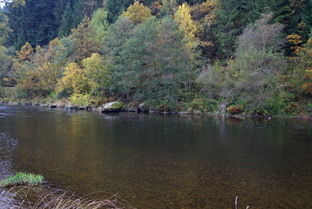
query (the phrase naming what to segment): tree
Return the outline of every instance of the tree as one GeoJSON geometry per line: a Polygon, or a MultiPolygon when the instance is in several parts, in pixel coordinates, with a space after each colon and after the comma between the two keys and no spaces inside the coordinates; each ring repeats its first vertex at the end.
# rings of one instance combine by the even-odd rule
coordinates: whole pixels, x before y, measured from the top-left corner
{"type": "Polygon", "coordinates": [[[18,58],[23,61],[26,60],[30,61],[33,55],[33,51],[34,51],[31,45],[27,42],[26,42],[24,46],[21,49],[18,55],[18,58]]]}
{"type": "Polygon", "coordinates": [[[80,24],[83,19],[84,15],[83,17],[83,10],[84,6],[83,4],[83,0],[73,0],[72,7],[73,12],[72,13],[72,18],[70,22],[71,22],[71,29],[77,28],[79,24],[80,24]]]}
{"type": "Polygon", "coordinates": [[[228,59],[233,55],[234,51],[234,46],[235,40],[238,34],[240,33],[241,29],[237,27],[236,22],[240,14],[238,8],[239,10],[239,4],[236,4],[235,0],[220,0],[220,4],[221,4],[219,8],[216,12],[217,18],[216,23],[215,21],[214,33],[217,38],[218,42],[215,46],[219,48],[218,52],[219,56],[223,58],[224,57],[228,59]]]}
{"type": "Polygon", "coordinates": [[[177,10],[177,4],[176,0],[162,0],[162,3],[163,7],[161,12],[163,16],[168,15],[173,16],[177,10]]]}
{"type": "Polygon", "coordinates": [[[8,26],[8,22],[9,20],[7,16],[3,11],[4,10],[0,10],[0,45],[5,46],[3,45],[8,45],[7,40],[8,42],[9,35],[12,31],[12,29],[8,26]]]}
{"type": "Polygon", "coordinates": [[[244,29],[242,34],[237,38],[236,43],[237,43],[236,54],[241,53],[250,47],[253,47],[259,51],[263,51],[267,52],[271,50],[276,51],[280,51],[282,47],[285,43],[285,40],[281,38],[281,34],[283,29],[283,25],[279,23],[269,24],[269,23],[273,18],[273,13],[269,13],[267,14],[262,14],[260,19],[257,20],[255,24],[250,24],[244,29]]]}
{"type": "Polygon", "coordinates": [[[90,25],[92,31],[95,31],[95,39],[99,46],[103,45],[105,36],[108,34],[109,25],[107,19],[107,11],[106,13],[102,8],[98,9],[93,13],[90,25]]]}
{"type": "Polygon", "coordinates": [[[53,90],[54,91],[58,81],[62,74],[64,65],[66,60],[62,59],[61,59],[64,53],[64,49],[60,50],[59,50],[62,45],[61,41],[57,38],[51,41],[50,41],[49,45],[47,49],[43,49],[39,46],[36,47],[36,53],[32,61],[34,64],[35,69],[34,69],[37,73],[38,74],[39,84],[43,90],[48,91],[48,92],[53,90]]]}
{"type": "Polygon", "coordinates": [[[237,48],[235,54],[235,59],[232,65],[237,72],[238,79],[235,87],[239,93],[239,98],[248,106],[249,110],[254,110],[262,112],[266,109],[272,109],[271,106],[274,106],[277,97],[281,95],[283,90],[280,86],[279,73],[282,73],[286,66],[285,60],[282,53],[278,50],[282,48],[284,41],[281,41],[280,36],[283,28],[281,24],[277,23],[273,24],[269,24],[269,20],[273,18],[273,13],[261,15],[261,18],[257,20],[255,24],[251,24],[246,27],[241,35],[237,39],[237,48]]]}
{"type": "Polygon", "coordinates": [[[125,10],[132,4],[134,3],[134,0],[106,0],[106,6],[108,13],[108,21],[110,24],[115,22],[122,13],[125,10]]]}
{"type": "Polygon", "coordinates": [[[64,71],[64,75],[60,80],[56,89],[56,92],[59,94],[63,92],[63,91],[67,91],[67,93],[71,94],[76,93],[74,94],[79,94],[86,93],[90,92],[90,87],[88,84],[87,80],[83,71],[78,64],[74,63],[70,63],[65,69],[64,71]]]}
{"type": "Polygon", "coordinates": [[[160,23],[155,17],[151,17],[141,24],[135,27],[131,36],[122,44],[120,54],[114,61],[113,68],[113,81],[120,92],[129,98],[131,94],[133,100],[148,100],[151,102],[154,100],[158,101],[163,100],[176,104],[178,98],[182,90],[187,88],[188,82],[188,76],[190,72],[190,68],[188,60],[188,54],[183,39],[183,34],[174,20],[170,18],[163,18],[160,23]]]}
{"type": "Polygon", "coordinates": [[[10,67],[12,64],[12,57],[8,55],[8,51],[6,47],[2,46],[0,46],[0,85],[3,86],[4,84],[4,79],[8,74],[9,70],[10,72],[10,67]]]}
{"type": "Polygon", "coordinates": [[[81,64],[81,61],[86,58],[91,56],[92,52],[93,53],[99,52],[98,51],[99,46],[97,44],[95,40],[96,34],[92,27],[90,25],[90,19],[87,17],[85,17],[78,27],[77,29],[73,29],[72,32],[72,37],[74,42],[73,47],[73,49],[75,52],[74,56],[78,64],[81,64]]]}
{"type": "Polygon", "coordinates": [[[135,25],[139,24],[143,22],[149,17],[151,16],[151,11],[150,9],[146,7],[138,1],[137,0],[134,4],[128,7],[127,11],[123,12],[122,16],[124,17],[128,17],[135,25]]]}
{"type": "Polygon", "coordinates": [[[9,12],[9,26],[16,32],[12,34],[12,41],[16,49],[19,49],[28,41],[30,45],[34,46],[39,45],[43,46],[47,44],[56,36],[58,27],[57,22],[53,13],[55,5],[54,0],[48,0],[44,1],[36,0],[26,0],[24,4],[20,4],[13,2],[13,4],[10,4],[8,8],[9,12]]]}
{"type": "Polygon", "coordinates": [[[73,13],[69,0],[66,7],[60,23],[60,27],[58,31],[58,36],[61,37],[61,38],[69,35],[71,31],[71,22],[73,13]]]}
{"type": "Polygon", "coordinates": [[[199,40],[196,35],[202,28],[192,20],[191,15],[191,7],[186,3],[185,3],[180,6],[174,16],[174,19],[179,23],[179,27],[182,32],[184,32],[185,39],[186,43],[186,45],[190,54],[194,53],[195,48],[199,45],[199,40]]]}
{"type": "Polygon", "coordinates": [[[91,57],[87,58],[82,61],[84,74],[86,75],[87,82],[91,89],[91,93],[95,95],[107,95],[109,91],[109,89],[111,82],[111,75],[107,68],[104,61],[103,61],[101,56],[97,53],[92,53],[91,57]]]}

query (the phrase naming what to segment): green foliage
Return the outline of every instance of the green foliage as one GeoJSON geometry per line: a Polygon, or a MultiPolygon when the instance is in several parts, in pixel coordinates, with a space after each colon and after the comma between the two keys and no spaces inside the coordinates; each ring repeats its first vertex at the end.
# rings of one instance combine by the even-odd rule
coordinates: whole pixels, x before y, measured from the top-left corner
{"type": "Polygon", "coordinates": [[[70,1],[68,2],[61,20],[60,25],[58,32],[58,36],[62,38],[63,37],[65,37],[69,35],[71,31],[72,25],[71,26],[71,21],[73,13],[70,3],[70,1]]]}
{"type": "Polygon", "coordinates": [[[107,18],[109,23],[115,23],[120,15],[122,14],[122,12],[126,10],[130,5],[134,3],[134,0],[106,0],[106,7],[108,11],[108,16],[107,18]]]}
{"type": "Polygon", "coordinates": [[[95,37],[94,37],[99,45],[100,46],[104,44],[104,39],[105,37],[108,33],[109,25],[107,21],[107,12],[106,12],[102,9],[98,9],[93,13],[92,18],[90,24],[91,30],[94,31],[95,31],[95,37]]]}
{"type": "Polygon", "coordinates": [[[201,92],[205,92],[210,99],[222,100],[226,102],[233,101],[236,91],[237,91],[235,87],[237,81],[238,75],[236,70],[232,66],[233,61],[228,62],[229,67],[224,67],[221,63],[217,61],[214,66],[210,65],[203,69],[201,73],[197,76],[196,82],[201,90],[201,92]]]}
{"type": "Polygon", "coordinates": [[[40,45],[42,46],[47,44],[56,36],[57,26],[55,23],[55,17],[53,13],[55,5],[54,0],[36,1],[38,0],[27,0],[25,5],[17,7],[9,6],[9,19],[10,17],[9,25],[15,32],[13,39],[13,41],[18,48],[25,44],[26,40],[33,46],[40,45]]]}
{"type": "MultiPolygon", "coordinates": [[[[144,100],[161,99],[167,97],[176,99],[181,92],[181,87],[186,87],[188,82],[188,78],[190,67],[188,61],[188,54],[183,41],[183,36],[174,20],[170,18],[164,18],[159,22],[155,17],[151,17],[141,24],[136,26],[130,35],[127,31],[121,31],[117,36],[119,41],[124,39],[124,42],[119,42],[108,43],[111,48],[105,49],[113,53],[116,49],[117,55],[112,61],[113,84],[118,92],[123,93],[128,99],[131,94],[136,100],[144,100]]],[[[127,19],[122,19],[116,22],[116,27],[112,26],[111,32],[118,32],[117,27],[123,22],[127,22],[127,19]]]]}
{"type": "Polygon", "coordinates": [[[307,106],[308,111],[311,112],[312,112],[312,103],[309,102],[307,106]]]}
{"type": "Polygon", "coordinates": [[[98,52],[99,46],[97,42],[96,41],[96,34],[95,30],[90,26],[91,22],[89,18],[85,17],[81,23],[79,25],[77,29],[73,29],[72,31],[73,45],[73,51],[76,52],[72,55],[74,56],[77,63],[80,64],[82,60],[86,58],[91,56],[92,53],[94,53],[98,52]]]}
{"type": "Polygon", "coordinates": [[[12,31],[12,30],[9,26],[8,24],[9,20],[9,19],[6,14],[5,14],[3,10],[0,10],[0,45],[5,46],[3,45],[8,45],[8,41],[10,34],[12,31]]]}
{"type": "Polygon", "coordinates": [[[36,175],[31,173],[26,173],[20,172],[15,175],[16,176],[7,177],[4,181],[0,182],[0,186],[3,187],[11,187],[21,185],[35,185],[42,184],[44,179],[44,177],[40,175],[36,175]]]}
{"type": "Polygon", "coordinates": [[[4,78],[9,75],[11,64],[12,66],[12,57],[7,53],[9,52],[7,48],[3,46],[0,45],[0,86],[3,86],[4,84],[4,78]]]}

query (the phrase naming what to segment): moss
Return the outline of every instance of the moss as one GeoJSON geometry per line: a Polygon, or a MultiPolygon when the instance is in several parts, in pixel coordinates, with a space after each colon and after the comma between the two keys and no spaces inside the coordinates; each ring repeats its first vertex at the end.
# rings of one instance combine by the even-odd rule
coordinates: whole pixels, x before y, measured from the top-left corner
{"type": "Polygon", "coordinates": [[[114,103],[110,106],[114,109],[120,110],[123,106],[124,104],[121,102],[116,102],[114,103]]]}

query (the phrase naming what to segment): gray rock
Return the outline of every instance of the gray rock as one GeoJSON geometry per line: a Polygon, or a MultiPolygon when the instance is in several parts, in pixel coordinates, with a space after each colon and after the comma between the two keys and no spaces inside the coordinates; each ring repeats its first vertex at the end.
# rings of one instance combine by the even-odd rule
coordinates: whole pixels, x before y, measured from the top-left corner
{"type": "Polygon", "coordinates": [[[109,102],[111,103],[107,103],[102,106],[102,108],[101,112],[117,112],[121,111],[124,104],[121,102],[109,102]]]}
{"type": "Polygon", "coordinates": [[[136,107],[129,107],[128,110],[128,112],[138,112],[138,108],[136,107]]]}
{"type": "Polygon", "coordinates": [[[77,106],[69,105],[64,108],[72,110],[77,110],[79,108],[77,106]]]}
{"type": "Polygon", "coordinates": [[[148,112],[149,110],[149,106],[147,102],[144,102],[140,104],[139,107],[139,111],[142,112],[148,112]]]}

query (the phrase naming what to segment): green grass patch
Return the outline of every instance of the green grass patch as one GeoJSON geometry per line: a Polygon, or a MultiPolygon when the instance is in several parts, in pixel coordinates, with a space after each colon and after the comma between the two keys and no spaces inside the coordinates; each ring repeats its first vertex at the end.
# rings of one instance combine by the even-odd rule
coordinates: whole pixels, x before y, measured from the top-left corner
{"type": "Polygon", "coordinates": [[[14,176],[8,177],[3,181],[0,182],[0,186],[3,187],[11,187],[21,185],[38,185],[43,183],[44,178],[43,176],[30,173],[26,173],[20,172],[14,176]]]}

